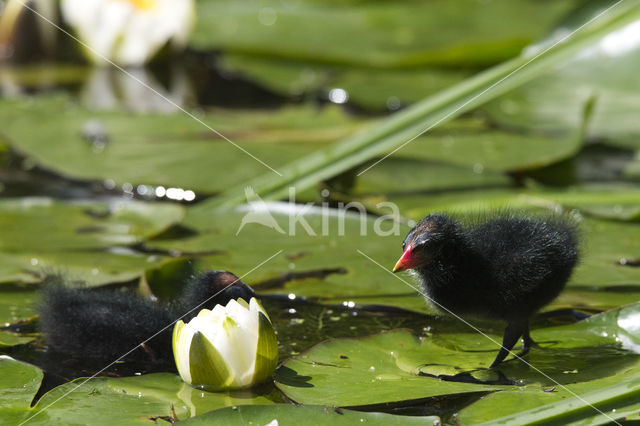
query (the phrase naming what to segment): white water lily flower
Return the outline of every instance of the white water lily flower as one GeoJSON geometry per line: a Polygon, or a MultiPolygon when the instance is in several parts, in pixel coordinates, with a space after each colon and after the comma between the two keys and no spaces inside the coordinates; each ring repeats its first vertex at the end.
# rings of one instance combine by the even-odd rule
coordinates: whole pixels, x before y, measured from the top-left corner
{"type": "Polygon", "coordinates": [[[178,370],[183,380],[193,386],[211,390],[235,389],[249,387],[271,377],[277,364],[278,351],[276,335],[267,314],[254,297],[248,303],[242,299],[228,301],[226,306],[216,305],[213,310],[204,309],[186,325],[182,320],[176,323],[173,334],[173,351],[178,370]]]}
{"type": "Polygon", "coordinates": [[[194,13],[194,0],[61,0],[61,11],[63,19],[76,31],[79,38],[91,48],[85,51],[95,64],[104,64],[110,60],[120,65],[139,66],[151,59],[169,41],[175,46],[184,45],[191,29],[194,13]]]}

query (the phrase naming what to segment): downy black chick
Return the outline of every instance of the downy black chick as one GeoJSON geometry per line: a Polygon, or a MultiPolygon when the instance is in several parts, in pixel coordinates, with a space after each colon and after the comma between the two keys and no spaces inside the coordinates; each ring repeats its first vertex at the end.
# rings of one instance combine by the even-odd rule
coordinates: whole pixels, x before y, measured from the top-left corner
{"type": "Polygon", "coordinates": [[[409,232],[403,243],[403,254],[394,267],[393,272],[412,269],[427,297],[440,309],[462,316],[470,315],[499,319],[508,322],[503,337],[502,347],[490,367],[496,367],[508,354],[519,339],[523,337],[523,348],[519,356],[525,355],[534,343],[529,333],[529,320],[538,310],[549,303],[562,291],[578,260],[578,237],[576,227],[567,221],[556,217],[535,218],[523,216],[502,214],[468,227],[443,214],[431,214],[423,219],[409,232]]]}
{"type": "Polygon", "coordinates": [[[179,299],[170,305],[165,305],[127,293],[64,287],[61,277],[53,276],[45,283],[39,309],[39,326],[47,346],[53,351],[83,357],[113,361],[132,351],[125,359],[149,359],[162,362],[170,362],[173,358],[171,341],[174,321],[181,319],[188,321],[205,308],[211,309],[217,304],[225,305],[232,299],[243,298],[248,302],[255,292],[232,273],[224,271],[209,271],[195,276],[185,286],[179,299]]]}

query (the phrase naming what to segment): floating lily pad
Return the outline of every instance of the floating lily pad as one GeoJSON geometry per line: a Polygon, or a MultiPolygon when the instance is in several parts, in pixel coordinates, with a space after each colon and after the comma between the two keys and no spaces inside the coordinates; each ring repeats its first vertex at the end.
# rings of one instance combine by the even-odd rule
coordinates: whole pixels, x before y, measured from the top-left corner
{"type": "Polygon", "coordinates": [[[60,386],[45,394],[25,417],[33,417],[29,424],[74,423],[86,423],[87,418],[91,418],[91,424],[146,424],[172,420],[184,420],[190,417],[228,406],[235,406],[247,404],[272,404],[269,395],[256,394],[249,391],[225,392],[214,393],[197,390],[186,384],[175,374],[157,373],[138,377],[79,379],[60,386]]]}
{"type": "MultiPolygon", "coordinates": [[[[533,349],[526,359],[530,366],[515,360],[504,362],[499,369],[490,370],[486,369],[500,346],[500,336],[493,334],[437,334],[417,338],[407,331],[399,330],[359,339],[337,339],[322,343],[286,361],[277,373],[277,386],[291,399],[304,404],[329,403],[340,406],[359,406],[465,392],[499,391],[515,395],[524,391],[544,394],[542,389],[555,385],[562,389],[558,393],[545,396],[547,402],[566,398],[566,386],[582,392],[599,388],[594,384],[601,380],[625,380],[629,368],[640,369],[640,358],[636,353],[640,345],[637,335],[640,304],[601,314],[572,325],[534,330],[531,335],[542,347],[533,349]]],[[[509,409],[514,412],[522,410],[522,406],[515,404],[509,409]]],[[[493,411],[493,416],[505,415],[505,410],[493,411]]],[[[459,327],[467,329],[466,325],[461,323],[459,327]]]]}
{"type": "Polygon", "coordinates": [[[0,417],[4,424],[18,424],[28,410],[33,399],[41,384],[43,374],[41,370],[34,366],[18,361],[6,356],[0,356],[0,399],[2,402],[0,405],[0,417]]]}
{"type": "Polygon", "coordinates": [[[79,279],[94,283],[129,280],[139,275],[144,269],[163,260],[161,256],[151,257],[133,252],[123,246],[135,244],[159,233],[168,227],[180,221],[183,215],[183,207],[168,204],[133,202],[65,202],[44,198],[19,198],[0,200],[0,229],[4,237],[0,245],[3,261],[1,282],[22,281],[36,281],[45,273],[63,273],[73,280],[79,279]]]}
{"type": "Polygon", "coordinates": [[[220,65],[225,71],[240,75],[269,89],[290,96],[319,95],[330,98],[330,89],[339,88],[345,90],[348,97],[348,102],[368,110],[377,111],[395,110],[406,104],[417,101],[458,82],[471,74],[470,70],[432,68],[403,70],[368,69],[326,65],[315,63],[234,54],[227,54],[221,56],[220,65]]]}
{"type": "Polygon", "coordinates": [[[530,381],[524,386],[488,395],[460,412],[459,419],[462,423],[478,423],[492,421],[501,423],[520,422],[551,420],[555,424],[571,424],[589,419],[589,424],[600,424],[632,414],[639,409],[638,396],[640,392],[640,356],[617,354],[606,341],[639,353],[640,343],[638,332],[640,321],[640,306],[636,304],[621,309],[598,315],[571,326],[535,331],[533,336],[543,347],[532,351],[529,360],[534,366],[540,368],[559,384],[543,377],[536,385],[530,381]],[[602,342],[601,347],[590,352],[581,348],[598,341],[602,342]],[[553,355],[559,345],[569,347],[564,356],[553,355]],[[551,357],[548,361],[542,362],[545,356],[551,357]],[[552,340],[548,346],[544,340],[552,340]],[[545,355],[544,351],[551,351],[550,355],[545,355]],[[598,413],[594,406],[605,414],[598,413]]]}
{"type": "Polygon", "coordinates": [[[543,30],[571,8],[573,3],[562,1],[542,6],[528,1],[496,1],[482,4],[469,0],[454,3],[440,2],[365,2],[355,1],[326,3],[309,0],[286,4],[278,1],[264,1],[254,4],[223,0],[198,2],[198,18],[189,46],[199,49],[210,49],[320,62],[392,67],[426,65],[467,66],[492,64],[516,55],[528,42],[542,36],[543,30]]]}
{"type": "MultiPolygon", "coordinates": [[[[483,106],[498,122],[521,128],[531,128],[552,130],[573,129],[580,125],[580,117],[574,113],[591,97],[595,102],[592,119],[587,132],[588,137],[627,147],[640,148],[638,141],[638,129],[634,113],[635,107],[640,104],[640,87],[635,71],[639,64],[640,43],[630,35],[637,31],[638,22],[633,22],[607,36],[530,82],[483,106]]],[[[609,5],[605,2],[586,2],[583,7],[582,20],[597,8],[602,10],[609,5]]],[[[555,35],[565,34],[580,24],[567,22],[555,30],[555,35]]],[[[532,46],[530,51],[536,51],[541,46],[532,46]]]]}
{"type": "Polygon", "coordinates": [[[276,374],[276,385],[291,399],[302,404],[330,404],[340,406],[356,406],[416,399],[448,394],[497,390],[501,386],[444,381],[436,377],[441,374],[451,375],[487,366],[488,355],[483,353],[465,353],[440,346],[429,338],[419,339],[407,331],[401,330],[359,339],[336,339],[318,345],[309,350],[286,361],[276,374]]]}
{"type": "MultiPolygon", "coordinates": [[[[389,219],[379,220],[366,214],[349,213],[341,217],[337,210],[325,206],[326,214],[323,220],[322,207],[310,208],[307,215],[301,210],[303,206],[294,207],[286,203],[272,203],[272,216],[251,214],[249,208],[238,211],[224,211],[209,209],[205,205],[191,208],[183,224],[197,230],[199,234],[190,238],[177,240],[153,240],[146,243],[152,248],[190,252],[221,249],[226,253],[207,258],[212,269],[225,269],[233,271],[240,276],[251,271],[243,280],[253,285],[255,290],[263,293],[292,294],[321,300],[327,299],[347,301],[356,296],[371,296],[382,297],[400,294],[415,294],[414,290],[395,284],[394,279],[357,251],[361,250],[391,268],[401,242],[409,228],[405,225],[398,224],[389,219]],[[266,220],[266,226],[248,221],[243,226],[243,218],[248,214],[245,219],[266,220]],[[376,227],[388,236],[376,236],[376,227]],[[281,231],[268,227],[276,223],[281,231]],[[273,259],[257,267],[273,255],[273,259]],[[291,208],[291,215],[283,214],[291,208]]],[[[394,212],[388,207],[380,206],[379,210],[389,214],[394,212]]],[[[395,306],[393,297],[389,297],[388,303],[395,306]]]]}
{"type": "Polygon", "coordinates": [[[0,101],[0,115],[4,117],[2,132],[11,145],[42,167],[76,178],[110,180],[119,185],[153,184],[185,188],[204,193],[214,193],[270,170],[250,155],[252,155],[274,168],[307,154],[354,131],[362,125],[362,121],[349,118],[338,108],[329,107],[319,111],[311,107],[287,108],[273,112],[262,112],[213,110],[198,118],[224,135],[250,154],[243,153],[238,147],[224,140],[193,118],[181,112],[170,114],[132,114],[127,111],[93,111],[83,108],[64,97],[49,97],[39,96],[36,103],[25,99],[0,101]],[[94,136],[90,131],[99,133],[100,143],[95,143],[94,136]],[[33,121],[38,120],[39,125],[34,129],[33,121]]]}
{"type": "Polygon", "coordinates": [[[463,189],[502,186],[509,187],[512,180],[502,173],[491,170],[474,170],[473,165],[454,165],[397,156],[392,156],[369,170],[362,175],[357,177],[353,188],[350,192],[356,195],[361,194],[371,194],[375,196],[384,193],[408,193],[416,191],[432,191],[445,190],[454,191],[458,189],[463,189]]]}
{"type": "Polygon", "coordinates": [[[263,406],[257,405],[233,407],[229,407],[212,412],[190,419],[184,423],[188,425],[199,424],[207,425],[213,423],[220,425],[230,425],[245,424],[268,425],[290,426],[311,423],[315,424],[348,425],[363,423],[370,425],[387,425],[392,423],[402,425],[439,425],[439,418],[435,416],[399,416],[382,413],[366,413],[326,406],[301,406],[278,404],[276,405],[263,406]]]}
{"type": "Polygon", "coordinates": [[[30,337],[24,336],[8,331],[0,330],[0,348],[5,347],[24,344],[34,340],[34,337],[30,337]]]}
{"type": "MultiPolygon", "coordinates": [[[[0,289],[0,326],[5,325],[32,318],[36,313],[36,308],[38,297],[36,290],[31,287],[24,287],[5,285],[0,289]]],[[[12,332],[4,330],[0,332],[0,346],[11,346],[26,343],[34,339],[33,337],[20,335],[12,332]]]]}
{"type": "MultiPolygon", "coordinates": [[[[406,145],[397,151],[397,155],[413,158],[421,158],[473,167],[480,174],[484,169],[514,171],[537,169],[571,157],[578,152],[582,144],[582,134],[578,130],[564,133],[540,133],[491,128],[480,120],[458,120],[433,130],[406,145]]],[[[577,109],[574,113],[579,117],[583,117],[582,109],[577,109]]]]}

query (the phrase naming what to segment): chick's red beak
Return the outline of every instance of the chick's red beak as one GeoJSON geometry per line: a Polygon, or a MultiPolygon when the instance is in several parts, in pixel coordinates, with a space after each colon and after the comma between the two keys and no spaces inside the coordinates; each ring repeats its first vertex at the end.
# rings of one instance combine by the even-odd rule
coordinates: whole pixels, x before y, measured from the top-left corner
{"type": "Polygon", "coordinates": [[[412,247],[409,243],[404,251],[402,255],[393,268],[393,273],[398,272],[413,268],[419,264],[416,261],[415,256],[412,256],[412,247]]]}

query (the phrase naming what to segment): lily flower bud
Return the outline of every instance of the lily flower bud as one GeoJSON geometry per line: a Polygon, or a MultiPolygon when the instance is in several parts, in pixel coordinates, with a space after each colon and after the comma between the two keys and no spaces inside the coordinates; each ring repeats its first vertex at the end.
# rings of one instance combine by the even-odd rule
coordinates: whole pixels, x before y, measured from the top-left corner
{"type": "Polygon", "coordinates": [[[178,370],[183,380],[192,386],[209,390],[221,390],[245,388],[264,381],[273,375],[277,364],[278,357],[277,338],[268,315],[256,299],[252,298],[248,304],[244,299],[230,300],[226,306],[216,305],[213,310],[204,309],[186,325],[181,319],[175,324],[173,335],[173,346],[174,356],[178,370]]]}

